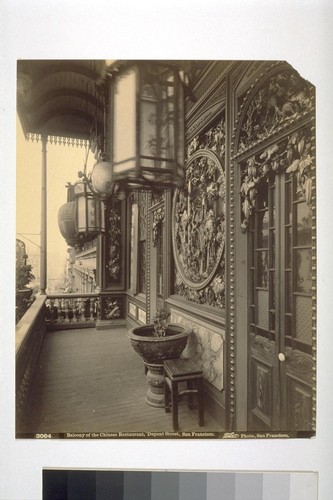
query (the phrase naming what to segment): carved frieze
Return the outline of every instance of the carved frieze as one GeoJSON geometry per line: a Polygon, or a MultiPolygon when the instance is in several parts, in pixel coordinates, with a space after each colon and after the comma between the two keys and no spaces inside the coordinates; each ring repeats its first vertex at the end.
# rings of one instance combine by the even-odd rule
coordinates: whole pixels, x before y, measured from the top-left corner
{"type": "Polygon", "coordinates": [[[314,88],[303,79],[292,69],[288,69],[273,75],[262,84],[249,99],[244,101],[241,111],[240,128],[237,152],[239,153],[248,149],[255,143],[264,139],[272,135],[275,131],[291,121],[295,121],[299,117],[312,111],[314,106],[314,88]]]}

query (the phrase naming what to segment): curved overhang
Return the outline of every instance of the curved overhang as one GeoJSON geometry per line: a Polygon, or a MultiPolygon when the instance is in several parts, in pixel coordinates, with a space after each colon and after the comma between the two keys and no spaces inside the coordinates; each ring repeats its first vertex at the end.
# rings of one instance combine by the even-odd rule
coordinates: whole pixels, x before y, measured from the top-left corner
{"type": "Polygon", "coordinates": [[[104,131],[105,95],[104,86],[106,65],[104,60],[79,60],[75,61],[53,60],[18,60],[17,65],[17,109],[24,133],[66,137],[77,139],[84,139],[89,140],[93,130],[99,134],[104,131]]]}

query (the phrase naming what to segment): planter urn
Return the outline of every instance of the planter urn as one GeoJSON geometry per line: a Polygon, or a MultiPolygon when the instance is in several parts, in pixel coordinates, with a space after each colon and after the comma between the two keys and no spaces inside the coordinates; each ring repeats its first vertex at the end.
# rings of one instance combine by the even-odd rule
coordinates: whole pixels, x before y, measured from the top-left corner
{"type": "Polygon", "coordinates": [[[164,407],[164,373],[163,362],[168,359],[174,359],[179,358],[186,346],[190,330],[187,328],[177,324],[170,323],[167,327],[165,336],[160,337],[154,336],[154,324],[135,327],[129,330],[127,334],[133,348],[142,358],[147,370],[148,389],[145,398],[146,403],[151,406],[158,407],[164,407]]]}

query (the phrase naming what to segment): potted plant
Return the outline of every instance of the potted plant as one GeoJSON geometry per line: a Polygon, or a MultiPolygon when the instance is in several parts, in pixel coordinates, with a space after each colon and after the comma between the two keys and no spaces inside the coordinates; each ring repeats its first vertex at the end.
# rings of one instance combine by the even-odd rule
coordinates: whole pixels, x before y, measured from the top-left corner
{"type": "Polygon", "coordinates": [[[16,323],[19,321],[29,307],[32,301],[31,298],[33,292],[32,288],[28,288],[27,285],[36,277],[31,273],[32,269],[31,265],[26,264],[16,267],[16,323]]]}
{"type": "Polygon", "coordinates": [[[127,334],[133,348],[142,358],[147,370],[147,377],[149,385],[145,400],[149,405],[157,407],[164,407],[164,383],[163,362],[168,359],[173,359],[178,358],[186,347],[188,337],[190,333],[189,329],[178,324],[168,323],[169,313],[164,310],[158,310],[151,324],[135,327],[129,330],[127,334]]]}

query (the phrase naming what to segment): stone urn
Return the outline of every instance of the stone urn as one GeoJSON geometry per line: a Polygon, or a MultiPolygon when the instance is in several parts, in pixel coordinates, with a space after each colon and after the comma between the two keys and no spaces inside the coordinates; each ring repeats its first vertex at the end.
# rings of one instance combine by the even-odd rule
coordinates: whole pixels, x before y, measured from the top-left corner
{"type": "Polygon", "coordinates": [[[163,364],[164,360],[178,358],[185,348],[190,333],[189,329],[177,324],[169,323],[166,328],[165,335],[160,337],[154,336],[154,325],[152,324],[132,328],[126,333],[129,339],[133,348],[142,358],[147,369],[148,389],[145,398],[146,403],[155,407],[164,407],[164,373],[163,364]]]}

